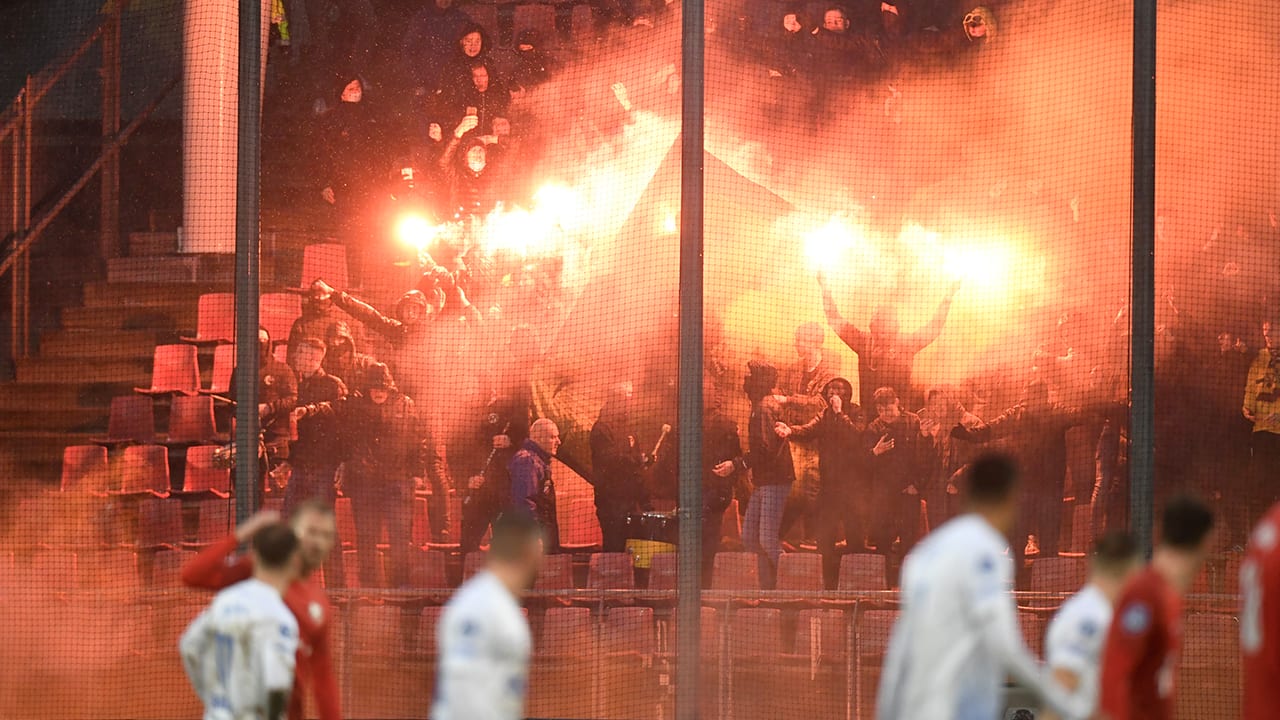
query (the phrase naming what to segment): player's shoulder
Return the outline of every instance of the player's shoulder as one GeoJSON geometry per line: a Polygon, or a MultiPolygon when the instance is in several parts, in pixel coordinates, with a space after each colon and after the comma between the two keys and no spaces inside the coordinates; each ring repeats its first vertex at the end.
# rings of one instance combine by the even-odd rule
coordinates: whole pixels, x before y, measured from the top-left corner
{"type": "Polygon", "coordinates": [[[1107,630],[1113,614],[1112,607],[1105,597],[1092,586],[1085,586],[1063,604],[1051,623],[1050,632],[1056,631],[1084,639],[1100,638],[1107,630]]]}
{"type": "Polygon", "coordinates": [[[1114,632],[1132,636],[1144,635],[1162,622],[1162,613],[1168,584],[1155,572],[1148,568],[1140,572],[1126,584],[1116,605],[1114,627],[1114,632]]]}

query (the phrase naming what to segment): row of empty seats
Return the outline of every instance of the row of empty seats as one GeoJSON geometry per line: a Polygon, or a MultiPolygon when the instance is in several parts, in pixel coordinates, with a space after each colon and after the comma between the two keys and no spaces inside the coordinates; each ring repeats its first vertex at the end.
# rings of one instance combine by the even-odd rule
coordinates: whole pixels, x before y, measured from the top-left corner
{"type": "Polygon", "coordinates": [[[63,493],[86,493],[92,495],[147,495],[159,498],[168,497],[172,494],[203,495],[228,498],[232,490],[230,470],[217,462],[215,456],[219,449],[217,445],[192,445],[181,451],[185,460],[182,487],[176,490],[172,488],[169,458],[170,447],[142,444],[125,447],[111,459],[106,447],[96,445],[70,446],[64,449],[60,488],[63,493]]]}

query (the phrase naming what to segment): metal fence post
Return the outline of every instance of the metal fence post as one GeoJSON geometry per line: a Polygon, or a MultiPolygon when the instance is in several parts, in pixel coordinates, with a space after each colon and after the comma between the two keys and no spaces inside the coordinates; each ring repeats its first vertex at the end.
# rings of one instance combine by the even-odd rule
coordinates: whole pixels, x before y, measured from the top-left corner
{"type": "Polygon", "coordinates": [[[1154,468],[1154,438],[1155,220],[1156,27],[1156,0],[1138,0],[1134,6],[1132,125],[1132,181],[1131,380],[1130,454],[1129,458],[1131,531],[1149,555],[1152,541],[1154,468]]]}

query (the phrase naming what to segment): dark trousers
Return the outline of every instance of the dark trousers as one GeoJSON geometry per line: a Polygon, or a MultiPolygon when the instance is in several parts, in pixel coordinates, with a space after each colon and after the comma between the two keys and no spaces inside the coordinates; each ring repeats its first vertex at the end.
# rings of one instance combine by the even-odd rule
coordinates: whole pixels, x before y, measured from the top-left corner
{"type": "MultiPolygon", "coordinates": [[[[328,464],[314,465],[307,463],[299,463],[295,458],[285,496],[283,512],[286,517],[290,516],[296,507],[305,501],[315,498],[323,500],[329,508],[335,507],[337,493],[334,483],[337,466],[328,464]]],[[[323,567],[326,588],[340,588],[345,586],[345,573],[341,557],[341,547],[342,539],[335,528],[335,549],[326,560],[323,567]]]]}
{"type": "Polygon", "coordinates": [[[602,504],[598,502],[596,515],[600,525],[602,536],[602,548],[604,552],[626,552],[627,528],[626,522],[628,514],[624,506],[608,503],[602,504]]]}
{"type": "Polygon", "coordinates": [[[412,540],[411,525],[413,486],[410,480],[392,481],[384,479],[360,478],[348,484],[347,494],[351,497],[356,535],[356,545],[361,587],[377,587],[378,542],[385,527],[389,547],[386,567],[387,585],[392,588],[401,587],[407,583],[410,552],[412,540]]]}
{"type": "Polygon", "coordinates": [[[503,493],[483,485],[479,488],[469,491],[462,504],[460,549],[464,554],[478,550],[485,534],[494,520],[510,505],[503,493]]]}
{"type": "Polygon", "coordinates": [[[723,518],[728,506],[726,505],[704,508],[702,531],[701,582],[704,589],[710,589],[713,575],[715,557],[720,548],[723,526],[723,518]]]}
{"type": "Polygon", "coordinates": [[[1253,525],[1264,515],[1280,493],[1280,486],[1277,482],[1280,477],[1280,434],[1262,431],[1251,434],[1252,453],[1249,471],[1249,491],[1242,501],[1246,508],[1245,517],[1250,533],[1253,525]]]}
{"type": "Polygon", "coordinates": [[[872,505],[871,511],[873,519],[871,535],[878,552],[886,557],[886,581],[890,587],[896,586],[902,557],[906,555],[918,540],[919,530],[920,496],[900,493],[883,497],[881,501],[872,505]],[[898,549],[895,553],[893,546],[895,539],[901,540],[898,549]]]}
{"type": "Polygon", "coordinates": [[[824,586],[831,591],[837,587],[841,554],[836,547],[841,538],[845,540],[848,552],[859,552],[863,549],[866,531],[865,526],[865,514],[858,496],[852,489],[845,487],[830,488],[823,485],[817,496],[815,504],[814,529],[818,547],[823,559],[824,586]]]}

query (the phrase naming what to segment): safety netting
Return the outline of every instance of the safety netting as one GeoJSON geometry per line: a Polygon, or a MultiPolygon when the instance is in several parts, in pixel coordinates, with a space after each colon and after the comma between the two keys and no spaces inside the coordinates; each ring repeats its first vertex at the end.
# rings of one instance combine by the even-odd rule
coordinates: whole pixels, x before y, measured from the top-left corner
{"type": "MultiPolygon", "coordinates": [[[[31,718],[196,718],[203,710],[179,657],[178,638],[221,588],[247,576],[244,518],[262,511],[294,519],[313,602],[294,602],[307,658],[296,717],[423,718],[432,713],[444,603],[485,567],[492,522],[504,512],[530,513],[544,528],[548,556],[521,603],[532,641],[525,716],[539,718],[668,718],[694,682],[700,718],[872,718],[907,553],[964,509],[963,474],[976,457],[999,450],[1022,468],[1022,500],[1008,547],[1022,636],[1039,658],[1055,610],[1088,580],[1094,539],[1131,528],[1131,482],[1149,483],[1157,505],[1188,491],[1210,503],[1220,527],[1186,603],[1178,717],[1240,717],[1238,575],[1250,528],[1274,501],[1280,444],[1272,323],[1278,322],[1277,5],[1266,0],[1159,2],[1154,371],[1132,366],[1134,8],[1085,0],[718,1],[706,3],[702,68],[684,66],[680,0],[264,0],[260,9],[260,133],[243,132],[240,3],[221,0],[12,3],[0,10],[0,231],[3,362],[0,416],[0,716],[31,718]],[[233,262],[246,178],[239,171],[246,142],[261,156],[256,393],[237,393],[237,316],[248,294],[233,262]],[[704,339],[681,344],[682,181],[702,176],[704,339]],[[703,448],[700,508],[680,507],[679,360],[700,357],[703,448]],[[1133,372],[1155,373],[1155,470],[1151,478],[1129,474],[1133,372]],[[680,556],[701,558],[700,658],[679,657],[680,556]],[[702,157],[682,155],[686,83],[705,86],[702,157]],[[262,429],[256,460],[233,450],[234,415],[254,403],[262,429]],[[700,546],[681,548],[680,523],[700,522],[700,546]]],[[[1037,702],[1011,689],[1003,717],[1036,718],[1037,702]]]]}

